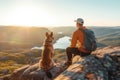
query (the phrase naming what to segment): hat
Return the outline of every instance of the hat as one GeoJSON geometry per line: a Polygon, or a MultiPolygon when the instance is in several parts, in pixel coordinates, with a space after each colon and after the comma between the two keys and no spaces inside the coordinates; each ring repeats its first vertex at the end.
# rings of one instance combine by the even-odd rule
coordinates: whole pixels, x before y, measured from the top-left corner
{"type": "Polygon", "coordinates": [[[81,24],[84,24],[84,20],[81,18],[77,18],[77,20],[73,21],[81,24]]]}

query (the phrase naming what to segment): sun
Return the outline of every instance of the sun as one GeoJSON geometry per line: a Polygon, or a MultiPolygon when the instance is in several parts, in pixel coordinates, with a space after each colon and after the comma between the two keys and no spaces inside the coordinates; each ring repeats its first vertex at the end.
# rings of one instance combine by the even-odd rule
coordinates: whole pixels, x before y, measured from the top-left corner
{"type": "Polygon", "coordinates": [[[55,19],[53,15],[51,13],[47,12],[48,11],[44,9],[31,6],[21,6],[23,7],[19,6],[21,7],[17,7],[12,11],[11,11],[10,15],[9,13],[7,17],[6,15],[6,24],[10,25],[14,25],[29,26],[47,26],[54,25],[56,20],[55,19]]]}

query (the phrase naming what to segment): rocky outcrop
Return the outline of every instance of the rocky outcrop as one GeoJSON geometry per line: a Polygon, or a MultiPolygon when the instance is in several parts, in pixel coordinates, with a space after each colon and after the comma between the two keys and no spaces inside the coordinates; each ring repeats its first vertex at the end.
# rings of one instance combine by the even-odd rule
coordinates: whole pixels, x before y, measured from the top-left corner
{"type": "Polygon", "coordinates": [[[73,63],[72,65],[67,68],[69,69],[67,69],[56,78],[54,79],[57,80],[120,80],[120,47],[105,47],[107,48],[99,49],[91,55],[86,57],[75,56],[73,59],[73,63]]]}
{"type": "Polygon", "coordinates": [[[0,78],[0,80],[120,80],[120,46],[118,47],[110,47],[100,48],[94,52],[90,55],[86,57],[75,56],[73,59],[72,65],[70,65],[63,73],[63,68],[60,67],[62,66],[57,65],[53,67],[50,71],[53,77],[51,79],[47,77],[44,70],[40,68],[39,69],[38,63],[37,63],[33,65],[27,65],[19,69],[15,70],[13,74],[4,76],[0,78]]]}
{"type": "Polygon", "coordinates": [[[52,80],[57,76],[63,71],[62,67],[58,65],[54,66],[51,70],[50,68],[50,73],[52,74],[52,78],[48,78],[45,71],[39,67],[39,63],[37,63],[33,65],[27,65],[20,68],[14,71],[12,74],[8,75],[7,75],[0,77],[0,80],[52,80]]]}
{"type": "Polygon", "coordinates": [[[51,73],[53,77],[49,79],[46,74],[44,70],[39,67],[39,63],[36,63],[36,64],[23,67],[23,68],[17,70],[11,75],[11,79],[9,80],[53,80],[53,78],[54,78],[60,74],[62,70],[62,68],[61,67],[57,65],[55,66],[51,69],[50,68],[50,73],[51,73]]]}

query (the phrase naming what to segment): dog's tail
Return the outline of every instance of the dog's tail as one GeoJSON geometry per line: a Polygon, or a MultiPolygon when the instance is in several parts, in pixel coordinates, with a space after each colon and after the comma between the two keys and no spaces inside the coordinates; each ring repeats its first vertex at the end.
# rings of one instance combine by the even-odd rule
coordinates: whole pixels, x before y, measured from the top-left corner
{"type": "Polygon", "coordinates": [[[47,70],[45,72],[48,78],[52,78],[53,77],[51,72],[47,70]]]}

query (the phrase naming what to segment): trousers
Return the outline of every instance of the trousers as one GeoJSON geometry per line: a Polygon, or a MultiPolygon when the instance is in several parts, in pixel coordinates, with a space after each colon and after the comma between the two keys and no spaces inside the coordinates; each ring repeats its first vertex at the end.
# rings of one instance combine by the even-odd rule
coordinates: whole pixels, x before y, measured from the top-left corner
{"type": "Polygon", "coordinates": [[[79,48],[69,47],[67,49],[66,47],[66,52],[68,60],[68,61],[72,61],[72,57],[76,55],[80,55],[82,57],[90,55],[92,53],[86,53],[82,52],[79,50],[77,49],[79,48]]]}

